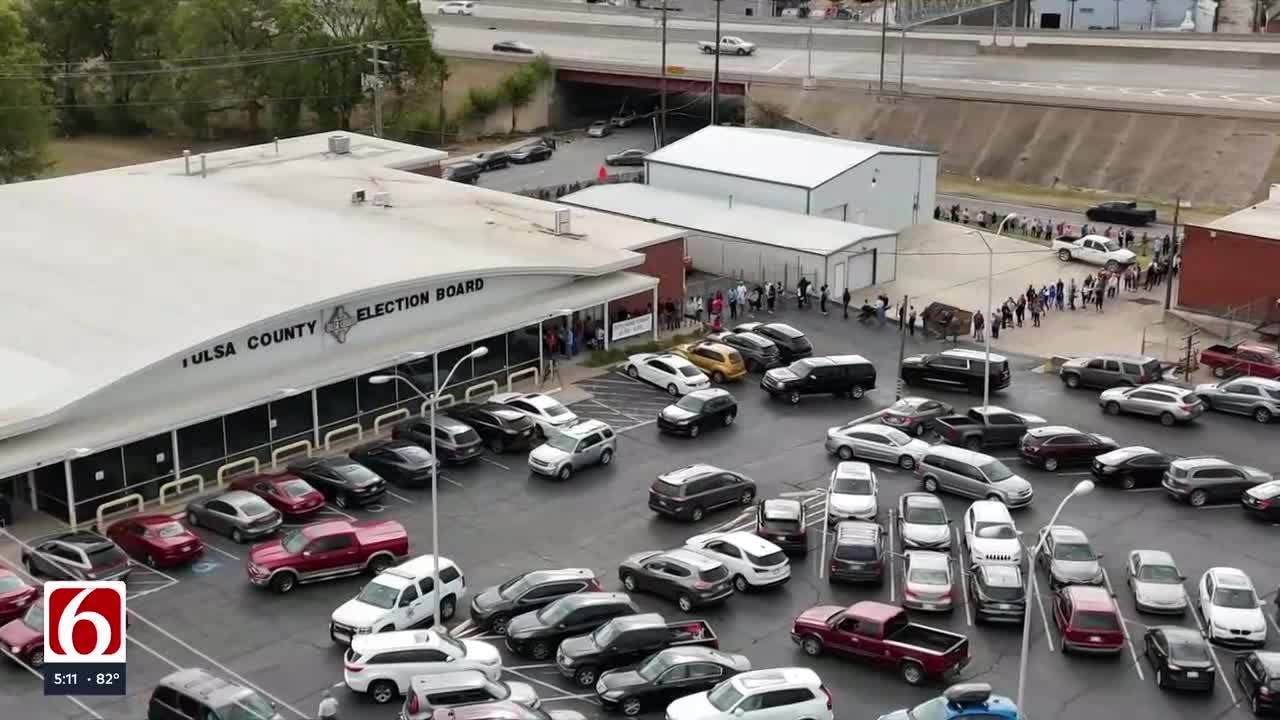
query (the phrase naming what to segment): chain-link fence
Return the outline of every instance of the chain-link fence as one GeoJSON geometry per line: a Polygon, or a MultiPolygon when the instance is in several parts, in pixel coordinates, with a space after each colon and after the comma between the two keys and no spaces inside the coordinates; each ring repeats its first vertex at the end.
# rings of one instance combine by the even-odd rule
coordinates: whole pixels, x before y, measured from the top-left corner
{"type": "Polygon", "coordinates": [[[588,187],[603,184],[628,183],[642,183],[644,179],[644,171],[635,171],[609,175],[606,180],[593,179],[532,188],[521,190],[517,194],[544,200],[554,200],[588,187]]]}

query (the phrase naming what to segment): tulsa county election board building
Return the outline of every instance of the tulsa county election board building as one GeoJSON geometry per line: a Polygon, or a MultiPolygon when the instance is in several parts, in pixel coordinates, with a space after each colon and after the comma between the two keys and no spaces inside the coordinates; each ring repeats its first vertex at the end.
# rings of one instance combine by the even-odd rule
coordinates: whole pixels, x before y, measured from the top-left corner
{"type": "Polygon", "coordinates": [[[489,353],[461,364],[441,403],[541,381],[546,323],[613,317],[621,307],[632,311],[612,337],[650,335],[655,324],[640,313],[658,301],[659,278],[642,271],[655,249],[682,258],[684,233],[672,228],[431,178],[444,152],[343,132],[334,146],[328,136],[306,136],[270,144],[101,172],[0,187],[0,244],[6,319],[0,329],[0,487],[15,508],[19,525],[46,513],[74,525],[93,520],[99,509],[123,510],[217,484],[221,477],[363,437],[425,407],[423,399],[404,383],[370,384],[373,374],[400,373],[427,392],[460,359],[480,345],[489,353]]]}

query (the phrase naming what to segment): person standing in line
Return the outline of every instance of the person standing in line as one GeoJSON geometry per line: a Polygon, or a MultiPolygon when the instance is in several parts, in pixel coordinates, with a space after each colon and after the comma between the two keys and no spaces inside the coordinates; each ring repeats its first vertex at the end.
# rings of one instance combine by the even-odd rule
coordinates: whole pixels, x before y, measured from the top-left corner
{"type": "Polygon", "coordinates": [[[703,299],[699,294],[694,300],[693,304],[695,321],[700,324],[703,322],[704,312],[704,304],[703,299]]]}
{"type": "Polygon", "coordinates": [[[913,304],[911,305],[909,311],[907,322],[909,333],[913,338],[914,336],[917,314],[913,304]]]}
{"type": "Polygon", "coordinates": [[[1073,312],[1076,308],[1077,286],[1074,276],[1072,277],[1067,290],[1068,296],[1068,302],[1067,309],[1073,312]]]}
{"type": "Polygon", "coordinates": [[[1020,328],[1024,326],[1024,320],[1026,312],[1026,297],[1019,297],[1016,303],[1015,308],[1016,325],[1020,328]]]}
{"type": "Polygon", "coordinates": [[[773,315],[776,298],[776,291],[775,284],[771,282],[766,285],[766,299],[767,311],[769,315],[773,315]]]}
{"type": "Polygon", "coordinates": [[[1098,286],[1095,288],[1094,299],[1095,311],[1099,313],[1103,312],[1103,308],[1105,293],[1106,279],[1100,281],[1098,286]]]}
{"type": "Polygon", "coordinates": [[[1181,262],[1180,258],[1181,258],[1180,254],[1175,254],[1173,257],[1171,267],[1171,279],[1176,279],[1179,271],[1181,262]]]}
{"type": "Polygon", "coordinates": [[[820,311],[823,316],[828,316],[827,306],[829,294],[828,287],[825,283],[820,288],[820,311]]]}
{"type": "Polygon", "coordinates": [[[878,296],[875,308],[875,312],[879,327],[883,327],[886,323],[887,301],[884,295],[878,296]]]}
{"type": "Polygon", "coordinates": [[[843,319],[848,320],[848,310],[851,297],[850,291],[847,286],[842,293],[842,297],[843,319]]]}
{"type": "Polygon", "coordinates": [[[1032,318],[1033,327],[1037,328],[1041,326],[1041,316],[1043,308],[1042,303],[1038,296],[1030,301],[1030,307],[1032,318]]]}
{"type": "Polygon", "coordinates": [[[999,306],[991,308],[989,316],[991,321],[990,333],[992,341],[998,340],[1002,324],[1003,306],[1002,304],[999,306]]]}
{"type": "Polygon", "coordinates": [[[898,305],[897,320],[900,330],[900,332],[905,324],[906,320],[906,309],[905,305],[898,305]]]}
{"type": "Polygon", "coordinates": [[[730,320],[737,320],[738,308],[738,298],[736,288],[730,287],[727,292],[727,301],[730,311],[730,320]]]}
{"type": "Polygon", "coordinates": [[[972,320],[973,330],[973,335],[972,337],[975,342],[982,342],[984,338],[983,332],[984,322],[984,317],[982,311],[978,310],[974,315],[972,320]]]}

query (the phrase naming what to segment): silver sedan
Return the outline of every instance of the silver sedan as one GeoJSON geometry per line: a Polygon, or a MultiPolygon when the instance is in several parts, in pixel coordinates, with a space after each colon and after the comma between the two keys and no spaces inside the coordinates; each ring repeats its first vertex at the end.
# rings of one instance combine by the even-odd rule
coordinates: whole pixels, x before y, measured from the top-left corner
{"type": "Polygon", "coordinates": [[[940,417],[952,414],[955,410],[951,405],[924,397],[909,396],[901,398],[881,414],[881,423],[920,437],[933,428],[933,421],[940,417]]]}
{"type": "Polygon", "coordinates": [[[238,543],[268,535],[276,531],[283,522],[282,515],[258,496],[245,491],[235,490],[215,497],[196,500],[187,505],[187,522],[192,527],[203,526],[213,531],[227,536],[238,543]]]}
{"type": "Polygon", "coordinates": [[[826,449],[846,461],[857,457],[891,463],[908,470],[913,469],[930,447],[926,441],[913,438],[901,431],[881,424],[852,423],[842,426],[829,428],[827,434],[826,449]]]}

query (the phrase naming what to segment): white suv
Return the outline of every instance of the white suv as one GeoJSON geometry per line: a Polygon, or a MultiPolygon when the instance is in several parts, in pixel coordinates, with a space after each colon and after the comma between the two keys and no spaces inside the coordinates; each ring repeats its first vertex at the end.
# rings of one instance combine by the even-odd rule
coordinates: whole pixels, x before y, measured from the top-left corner
{"type": "Polygon", "coordinates": [[[451,0],[438,6],[437,13],[443,15],[459,15],[470,16],[474,14],[475,4],[472,0],[451,0]]]}
{"type": "Polygon", "coordinates": [[[457,671],[478,670],[491,680],[499,680],[503,664],[498,649],[489,643],[475,640],[458,640],[434,630],[393,632],[363,635],[354,638],[344,658],[344,681],[353,692],[366,693],[377,703],[386,703],[409,691],[414,677],[457,671]]]}
{"type": "Polygon", "coordinates": [[[744,672],[720,683],[709,691],[686,696],[676,700],[667,707],[666,717],[670,720],[792,720],[796,718],[811,720],[833,720],[831,696],[815,672],[807,668],[789,667],[744,672]]]}
{"type": "Polygon", "coordinates": [[[731,573],[735,589],[741,593],[751,588],[762,588],[780,585],[788,581],[791,575],[789,560],[779,546],[746,530],[733,532],[713,532],[694,536],[685,543],[685,547],[723,563],[731,573]]]}
{"type": "Polygon", "coordinates": [[[972,563],[986,563],[995,562],[1020,564],[1022,552],[1021,534],[1017,529],[1007,507],[1002,502],[991,500],[982,500],[973,502],[964,515],[964,541],[972,563]]]}
{"type": "Polygon", "coordinates": [[[827,502],[827,511],[832,525],[845,520],[875,520],[878,513],[878,485],[876,476],[866,462],[846,461],[838,464],[831,476],[827,502]]]}
{"type": "Polygon", "coordinates": [[[331,615],[330,634],[333,642],[350,643],[356,635],[408,629],[433,621],[436,601],[439,597],[441,620],[447,620],[453,616],[459,601],[466,591],[465,578],[455,563],[444,557],[439,558],[440,593],[433,592],[433,556],[429,554],[412,559],[379,574],[365,586],[357,596],[338,607],[331,615]]]}

